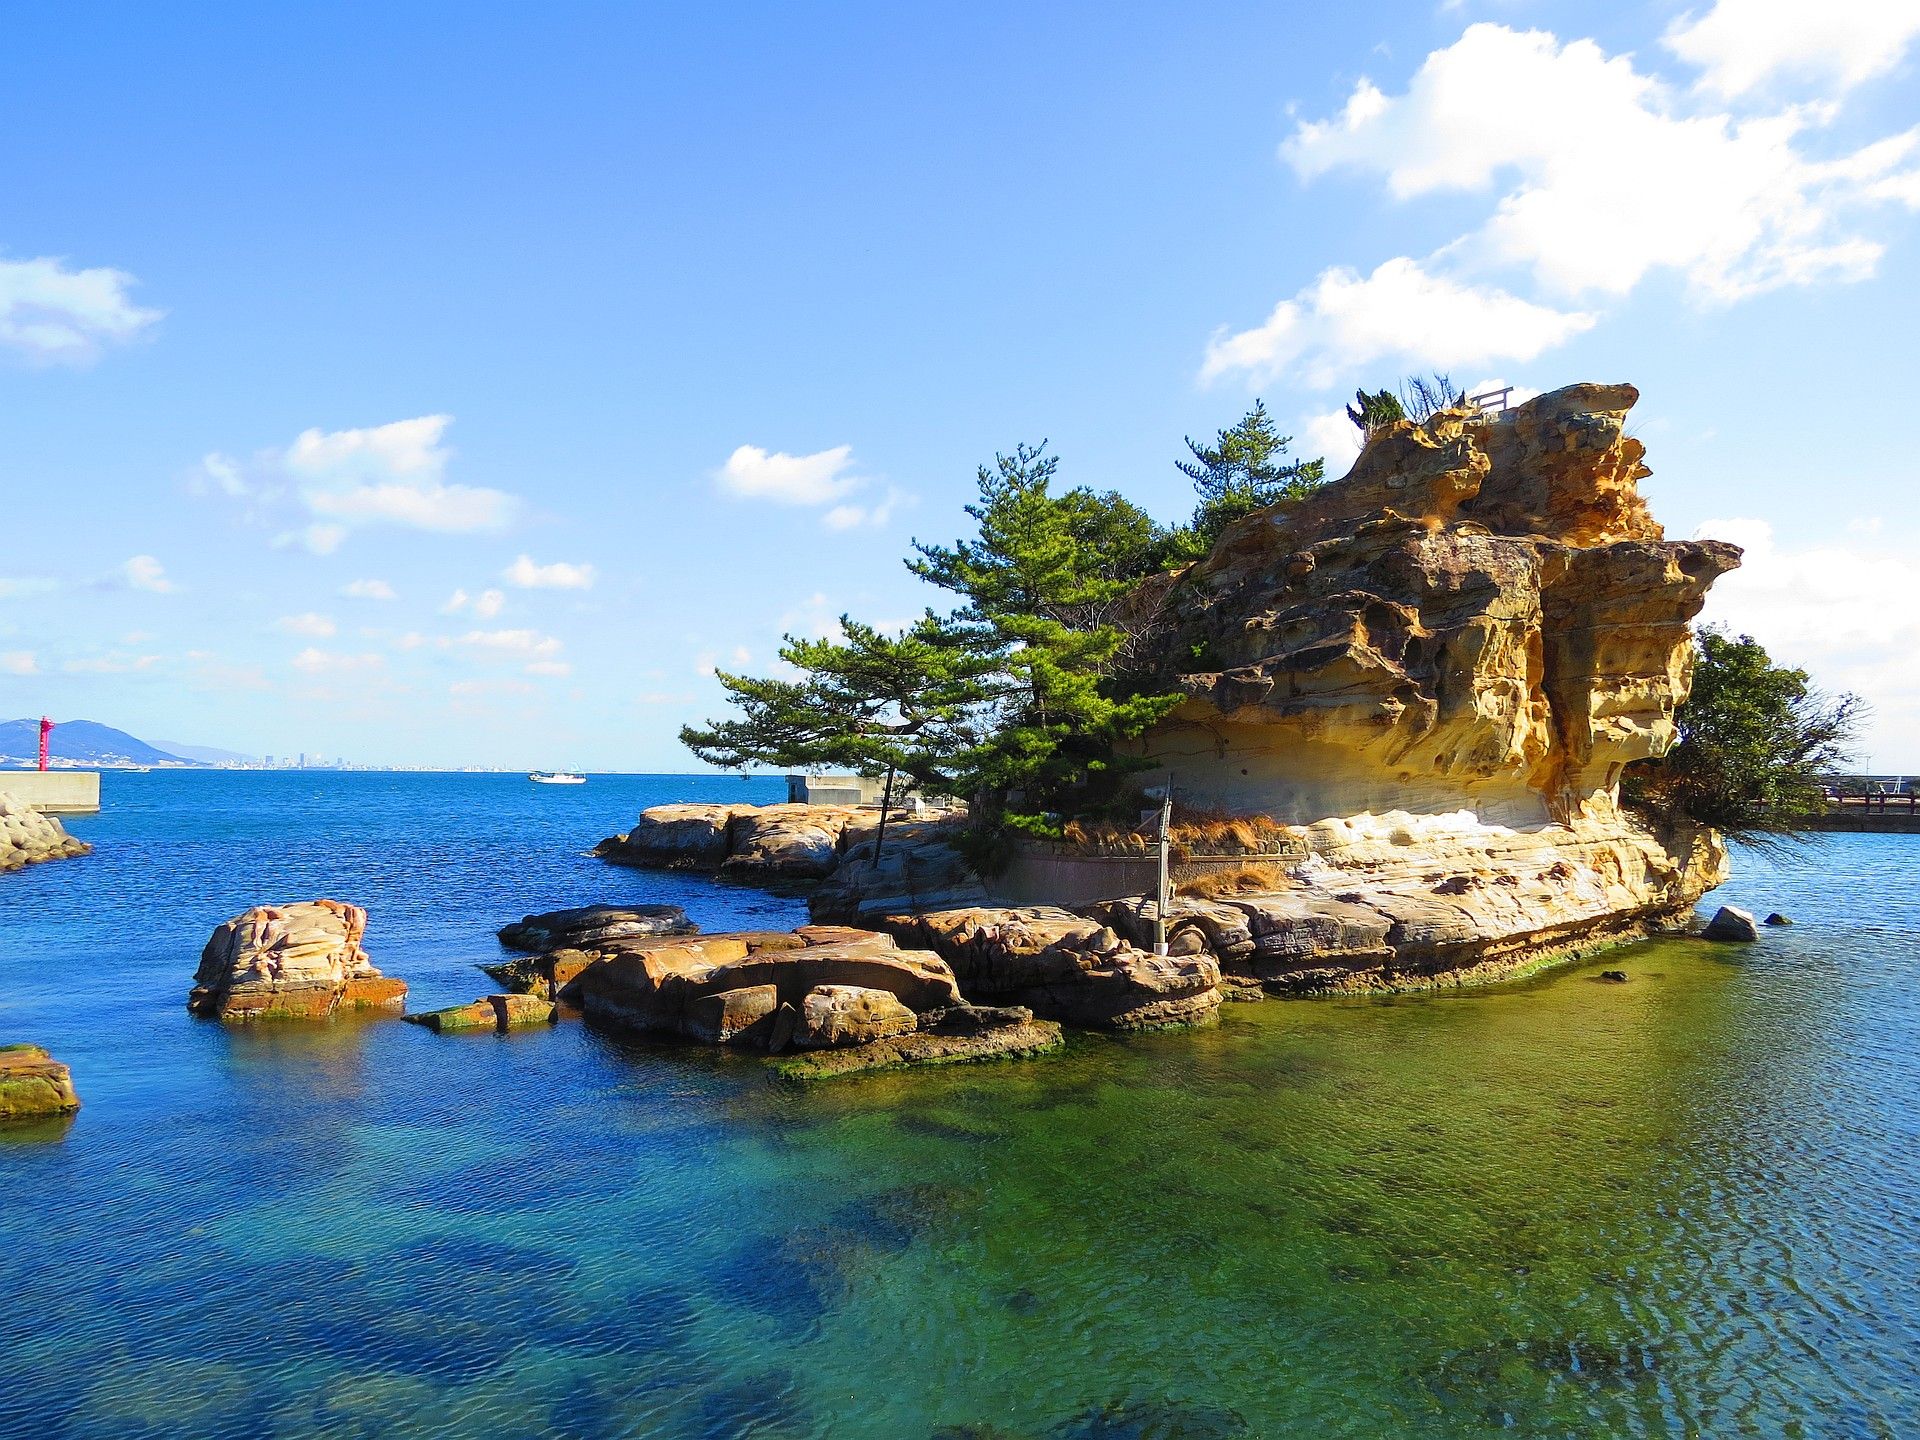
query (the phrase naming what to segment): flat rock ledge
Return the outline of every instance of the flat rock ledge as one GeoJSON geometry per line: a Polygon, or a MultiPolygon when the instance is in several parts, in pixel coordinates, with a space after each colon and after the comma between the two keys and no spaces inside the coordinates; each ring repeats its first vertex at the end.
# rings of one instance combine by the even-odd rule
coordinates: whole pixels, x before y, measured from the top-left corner
{"type": "Polygon", "coordinates": [[[80,1101],[74,1089],[68,1067],[52,1058],[44,1048],[30,1044],[0,1045],[0,1122],[40,1119],[71,1114],[80,1108],[80,1101]]]}
{"type": "Polygon", "coordinates": [[[328,1019],[343,1011],[401,1011],[408,988],[402,980],[386,976],[373,966],[361,944],[368,918],[362,907],[322,898],[315,901],[253,907],[216,928],[204,949],[187,1006],[192,1014],[234,1023],[268,1019],[328,1019]]]}
{"type": "Polygon", "coordinates": [[[556,1016],[557,1005],[536,995],[520,993],[500,993],[482,997],[466,1004],[429,1012],[406,1014],[401,1019],[439,1033],[489,1031],[501,1034],[513,1029],[553,1023],[556,1016]]]}
{"type": "Polygon", "coordinates": [[[78,857],[91,853],[90,846],[70,836],[57,818],[42,814],[14,795],[0,790],[0,873],[51,860],[78,857]]]}
{"type": "MultiPolygon", "coordinates": [[[[967,1004],[948,964],[931,952],[901,948],[890,935],[840,926],[807,926],[793,932],[747,932],[698,936],[628,936],[598,950],[564,949],[481,967],[508,990],[553,1014],[559,1004],[580,1011],[589,1023],[627,1033],[662,1036],[797,1059],[781,1073],[792,1079],[819,1079],[880,1069],[1038,1055],[1061,1044],[1060,1027],[1023,1008],[967,1004]]],[[[485,1023],[476,1004],[417,1017],[418,1022],[448,1028],[485,1023]]]]}
{"type": "Polygon", "coordinates": [[[526,916],[498,931],[500,942],[509,949],[536,952],[565,948],[590,949],[607,947],[629,939],[692,934],[697,930],[679,906],[665,904],[630,906],[601,904],[526,916]]]}

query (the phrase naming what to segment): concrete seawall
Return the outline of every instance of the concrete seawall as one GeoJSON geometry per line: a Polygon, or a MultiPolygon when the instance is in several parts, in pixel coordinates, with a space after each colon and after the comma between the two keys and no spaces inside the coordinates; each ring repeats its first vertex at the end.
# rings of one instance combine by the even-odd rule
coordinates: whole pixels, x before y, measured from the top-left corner
{"type": "Polygon", "coordinates": [[[36,811],[51,814],[93,814],[100,809],[100,777],[98,772],[67,770],[0,770],[0,790],[14,796],[36,811]]]}
{"type": "Polygon", "coordinates": [[[1880,810],[1849,809],[1844,812],[1835,812],[1807,824],[1807,829],[1821,832],[1900,833],[1920,835],[1920,814],[1903,808],[1880,810]]]}

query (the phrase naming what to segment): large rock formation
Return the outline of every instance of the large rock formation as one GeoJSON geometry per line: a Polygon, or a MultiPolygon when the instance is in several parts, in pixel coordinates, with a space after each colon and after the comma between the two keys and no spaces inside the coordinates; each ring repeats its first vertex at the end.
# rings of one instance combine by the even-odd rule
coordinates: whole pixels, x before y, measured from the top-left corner
{"type": "Polygon", "coordinates": [[[285,905],[255,907],[217,927],[204,949],[187,1006],[194,1014],[231,1021],[279,1018],[322,1019],[342,1010],[400,1010],[408,986],[374,968],[361,944],[368,920],[364,908],[324,899],[285,905]]]}
{"type": "Polygon", "coordinates": [[[57,818],[40,813],[15,795],[0,791],[0,873],[52,859],[76,857],[90,853],[90,846],[70,836],[57,818]]]}
{"type": "Polygon", "coordinates": [[[1623,434],[1632,386],[1581,384],[1543,395],[1499,416],[1446,411],[1421,426],[1402,421],[1377,431],[1348,475],[1303,499],[1249,515],[1227,530],[1210,556],[1142,601],[1162,604],[1168,684],[1189,698],[1146,748],[1169,766],[1188,801],[1304,822],[1362,814],[1467,812],[1511,826],[1573,821],[1589,808],[1610,813],[1622,766],[1666,750],[1690,680],[1689,628],[1713,579],[1738,564],[1738,548],[1718,541],[1666,541],[1635,486],[1648,472],[1641,443],[1623,434]]]}

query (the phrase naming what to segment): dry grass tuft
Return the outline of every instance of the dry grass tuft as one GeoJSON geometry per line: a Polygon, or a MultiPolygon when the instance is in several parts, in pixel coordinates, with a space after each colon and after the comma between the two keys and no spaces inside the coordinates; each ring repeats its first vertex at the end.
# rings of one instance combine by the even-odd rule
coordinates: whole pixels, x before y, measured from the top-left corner
{"type": "Polygon", "coordinates": [[[1174,887],[1176,895],[1197,899],[1209,899],[1224,895],[1285,890],[1293,884],[1287,872],[1275,866],[1254,864],[1214,871],[1180,881],[1174,887]]]}

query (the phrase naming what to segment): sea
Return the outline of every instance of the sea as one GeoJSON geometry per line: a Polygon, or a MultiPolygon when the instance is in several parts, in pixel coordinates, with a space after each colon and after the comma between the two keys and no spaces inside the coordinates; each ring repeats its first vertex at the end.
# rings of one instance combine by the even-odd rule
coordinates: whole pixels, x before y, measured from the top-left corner
{"type": "Polygon", "coordinates": [[[72,1121],[0,1128],[0,1437],[32,1437],[833,1437],[837,1440],[1171,1440],[1175,1437],[1916,1437],[1920,1426],[1920,837],[1837,835],[1780,857],[1742,851],[1721,900],[1793,918],[1748,947],[1676,939],[1629,946],[1522,983],[1409,997],[1230,1004],[1215,1027],[1141,1037],[1075,1035],[1056,1057],[792,1086],[750,1056],[619,1038],[573,1023],[509,1035],[437,1034],[390,1019],[229,1027],[189,1017],[183,1004],[207,934],[247,906],[331,896],[367,906],[371,955],[425,1009],[485,994],[497,927],[528,912],[599,902],[674,902],[706,930],[799,924],[804,902],[698,877],[610,867],[587,852],[656,802],[779,799],[777,781],[598,774],[581,787],[535,786],[520,776],[211,771],[104,775],[102,813],[70,822],[95,853],[0,877],[0,1041],[33,1040],[70,1064],[85,1105],[72,1121]]]}

